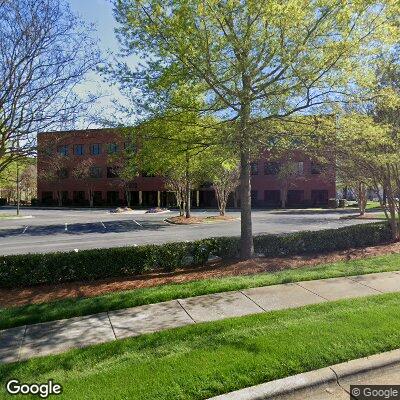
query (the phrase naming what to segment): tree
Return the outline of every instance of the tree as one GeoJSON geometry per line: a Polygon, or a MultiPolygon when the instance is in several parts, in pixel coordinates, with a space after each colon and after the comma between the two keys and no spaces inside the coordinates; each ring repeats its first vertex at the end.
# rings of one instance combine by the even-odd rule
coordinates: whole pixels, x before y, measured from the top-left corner
{"type": "MultiPolygon", "coordinates": [[[[376,2],[365,1],[327,0],[318,1],[290,0],[254,1],[182,0],[167,4],[160,0],[114,0],[116,19],[120,23],[119,36],[126,55],[134,53],[145,60],[141,68],[131,73],[125,63],[120,63],[120,80],[125,87],[141,88],[143,96],[149,96],[147,106],[171,101],[169,90],[185,80],[203,92],[204,107],[200,111],[211,113],[225,120],[235,121],[236,131],[234,136],[229,138],[236,145],[240,158],[241,234],[240,255],[245,259],[253,256],[253,246],[251,212],[250,162],[252,152],[262,138],[254,133],[262,120],[281,119],[300,111],[342,99],[349,81],[354,85],[354,73],[362,63],[365,71],[366,60],[374,49],[393,37],[394,30],[389,21],[399,10],[399,3],[391,0],[376,2]],[[157,88],[155,82],[162,83],[157,88]]],[[[173,105],[178,108],[188,106],[183,102],[173,105]]]]}
{"type": "Polygon", "coordinates": [[[286,209],[287,202],[287,198],[289,189],[294,183],[294,181],[300,178],[304,179],[303,175],[303,171],[299,171],[299,163],[295,161],[289,159],[285,159],[284,161],[280,163],[279,170],[277,174],[277,178],[278,178],[281,184],[281,207],[286,209]]]}
{"type": "Polygon", "coordinates": [[[230,195],[236,190],[239,185],[239,160],[237,155],[232,149],[227,146],[223,148],[220,146],[213,146],[205,151],[202,156],[204,166],[203,168],[207,171],[206,176],[206,181],[211,182],[214,190],[220,215],[225,215],[226,208],[230,195]]]}
{"type": "Polygon", "coordinates": [[[134,132],[130,128],[121,129],[121,133],[129,140],[122,154],[121,153],[116,156],[109,156],[109,162],[113,165],[116,170],[120,184],[120,187],[124,190],[126,202],[128,207],[131,207],[132,198],[131,197],[131,192],[134,187],[134,181],[139,175],[140,171],[139,164],[139,160],[137,148],[137,137],[134,132]]]}
{"type": "Polygon", "coordinates": [[[76,165],[72,171],[72,175],[74,179],[81,180],[84,184],[86,188],[89,204],[90,208],[94,206],[94,194],[96,187],[97,182],[100,177],[99,173],[100,171],[96,169],[95,164],[95,160],[91,157],[85,158],[76,165]]]}
{"type": "Polygon", "coordinates": [[[227,162],[223,162],[220,166],[213,174],[213,187],[215,191],[218,206],[221,217],[225,215],[226,208],[228,201],[230,195],[235,191],[239,184],[239,170],[237,164],[230,164],[227,162]]]}
{"type": "Polygon", "coordinates": [[[199,116],[195,113],[186,112],[179,122],[173,121],[168,114],[137,125],[135,134],[139,137],[138,166],[142,171],[164,177],[167,185],[175,194],[178,206],[187,219],[191,217],[191,191],[204,180],[208,164],[207,151],[210,147],[208,140],[214,132],[201,127],[197,123],[199,116]]]}
{"type": "Polygon", "coordinates": [[[6,197],[8,202],[12,199],[15,203],[18,197],[20,197],[25,202],[36,196],[36,191],[37,171],[35,159],[29,158],[21,159],[17,162],[16,161],[8,165],[0,174],[0,197],[6,197]],[[19,188],[20,196],[17,195],[17,187],[19,188]]]}
{"type": "Polygon", "coordinates": [[[87,26],[72,13],[65,0],[0,0],[0,173],[12,162],[34,154],[36,143],[36,133],[72,125],[77,118],[82,115],[93,98],[89,97],[84,99],[77,95],[76,87],[83,81],[87,72],[96,66],[99,58],[96,42],[90,37],[91,27],[87,26]]]}
{"type": "Polygon", "coordinates": [[[56,193],[57,202],[60,207],[63,205],[63,198],[62,193],[64,186],[65,179],[67,179],[70,173],[70,164],[68,161],[68,157],[64,155],[60,152],[58,147],[62,142],[62,137],[52,138],[52,141],[44,140],[37,148],[41,164],[38,169],[39,170],[38,179],[49,182],[53,186],[56,193]]]}

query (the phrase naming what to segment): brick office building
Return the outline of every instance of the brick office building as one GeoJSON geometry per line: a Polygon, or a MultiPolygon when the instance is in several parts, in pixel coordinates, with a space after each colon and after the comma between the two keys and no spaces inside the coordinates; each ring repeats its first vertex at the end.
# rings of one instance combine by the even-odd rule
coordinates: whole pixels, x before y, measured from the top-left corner
{"type": "MultiPolygon", "coordinates": [[[[113,206],[126,204],[126,192],[121,181],[116,175],[113,161],[127,146],[126,140],[118,131],[111,129],[91,129],[74,131],[42,133],[38,135],[38,196],[41,204],[55,205],[60,195],[64,205],[88,205],[88,186],[90,186],[94,196],[94,205],[102,205],[113,206]],[[90,178],[78,179],[73,172],[78,164],[90,160],[90,178]]],[[[252,202],[255,207],[280,207],[282,188],[286,184],[287,198],[287,206],[303,206],[324,205],[336,194],[335,175],[333,169],[322,173],[318,165],[299,152],[289,157],[298,171],[295,178],[291,178],[283,182],[279,174],[280,162],[270,160],[265,156],[251,164],[252,178],[252,202]]],[[[167,192],[162,178],[143,174],[128,184],[133,206],[174,206],[174,194],[167,192]]],[[[216,202],[214,192],[210,184],[205,184],[192,194],[193,206],[204,207],[216,207],[216,202]]],[[[238,196],[233,195],[229,206],[239,206],[238,196]]]]}

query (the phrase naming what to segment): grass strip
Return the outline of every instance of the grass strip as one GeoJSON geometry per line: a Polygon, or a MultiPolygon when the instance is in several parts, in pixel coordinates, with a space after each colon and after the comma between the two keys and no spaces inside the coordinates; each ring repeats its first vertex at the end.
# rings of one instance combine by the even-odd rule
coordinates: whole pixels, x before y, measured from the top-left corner
{"type": "Polygon", "coordinates": [[[35,304],[18,307],[0,309],[0,329],[79,316],[161,302],[175,299],[222,292],[300,281],[366,274],[370,273],[400,270],[400,254],[389,254],[383,256],[325,264],[319,266],[250,275],[218,278],[195,281],[184,283],[163,285],[150,288],[145,288],[119,292],[115,292],[100,296],[83,298],[74,298],[45,303],[35,304]]]}
{"type": "MultiPolygon", "coordinates": [[[[16,378],[23,382],[43,382],[52,379],[63,386],[63,393],[59,399],[114,399],[151,400],[198,400],[268,381],[393,349],[400,347],[400,321],[398,314],[400,294],[396,293],[319,304],[295,309],[265,313],[184,327],[70,351],[60,355],[43,357],[19,363],[0,365],[0,381],[4,383],[9,379],[16,378]]],[[[7,398],[3,384],[0,389],[0,398],[7,398]]]]}

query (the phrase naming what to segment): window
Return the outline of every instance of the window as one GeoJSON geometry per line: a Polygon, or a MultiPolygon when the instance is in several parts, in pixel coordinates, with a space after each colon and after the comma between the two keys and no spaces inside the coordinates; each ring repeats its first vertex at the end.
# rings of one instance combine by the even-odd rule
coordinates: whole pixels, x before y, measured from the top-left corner
{"type": "Polygon", "coordinates": [[[117,205],[119,202],[119,192],[117,191],[108,191],[107,194],[107,204],[112,206],[113,205],[117,205]]]}
{"type": "Polygon", "coordinates": [[[321,174],[322,170],[322,166],[318,163],[313,161],[311,163],[311,174],[321,174]]]}
{"type": "Polygon", "coordinates": [[[117,178],[118,176],[117,170],[113,167],[107,167],[107,178],[117,178]]]}
{"type": "Polygon", "coordinates": [[[101,178],[101,168],[96,166],[92,166],[91,168],[90,166],[90,177],[93,178],[101,178]]]}
{"type": "Polygon", "coordinates": [[[258,163],[256,162],[251,162],[250,166],[251,170],[251,175],[258,175],[258,163]]]}
{"type": "Polygon", "coordinates": [[[108,152],[109,154],[113,154],[118,152],[118,145],[115,143],[109,143],[108,146],[108,152]]]}
{"type": "Polygon", "coordinates": [[[61,145],[63,146],[59,146],[57,150],[59,155],[66,156],[68,155],[68,146],[66,145],[61,145]]]}
{"type": "Polygon", "coordinates": [[[101,154],[101,144],[92,144],[91,147],[91,154],[93,155],[97,155],[101,154]]]}
{"type": "Polygon", "coordinates": [[[47,157],[53,156],[55,149],[53,146],[43,146],[38,149],[38,152],[44,156],[47,157]]]}
{"type": "Polygon", "coordinates": [[[136,146],[131,142],[124,142],[124,150],[130,153],[135,153],[136,151],[136,146]]]}
{"type": "Polygon", "coordinates": [[[85,200],[85,192],[83,191],[74,191],[73,194],[73,202],[76,204],[83,204],[85,200]]]}
{"type": "Polygon", "coordinates": [[[297,162],[296,165],[296,171],[298,175],[303,175],[304,171],[304,162],[297,162]]]}
{"type": "Polygon", "coordinates": [[[79,155],[79,156],[84,154],[84,148],[83,144],[76,144],[78,145],[74,145],[74,155],[79,155]]]}
{"type": "Polygon", "coordinates": [[[287,196],[287,204],[291,206],[296,205],[301,205],[303,201],[304,197],[304,191],[302,190],[289,190],[287,196]]]}
{"type": "Polygon", "coordinates": [[[251,190],[251,204],[253,205],[257,205],[258,201],[258,191],[256,190],[251,190]]]}
{"type": "Polygon", "coordinates": [[[61,168],[58,172],[58,176],[60,179],[64,179],[68,178],[68,170],[65,168],[61,168]]]}
{"type": "Polygon", "coordinates": [[[281,203],[281,195],[280,190],[265,190],[264,193],[264,201],[265,205],[270,206],[279,206],[281,203]]]}
{"type": "Polygon", "coordinates": [[[280,164],[277,162],[265,162],[264,167],[264,174],[267,175],[276,175],[279,173],[280,169],[280,164]]]}
{"type": "Polygon", "coordinates": [[[155,175],[151,173],[144,171],[142,171],[142,177],[155,177],[155,175]]]}

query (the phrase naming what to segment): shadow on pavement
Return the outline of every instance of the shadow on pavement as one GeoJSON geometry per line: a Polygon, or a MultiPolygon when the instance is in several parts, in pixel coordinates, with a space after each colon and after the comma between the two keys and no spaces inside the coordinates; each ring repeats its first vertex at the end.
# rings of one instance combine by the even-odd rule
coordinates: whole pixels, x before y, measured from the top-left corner
{"type": "Polygon", "coordinates": [[[0,238],[16,236],[44,236],[62,234],[77,235],[81,235],[93,233],[99,234],[110,233],[121,233],[140,230],[158,230],[170,227],[166,224],[155,221],[154,222],[148,221],[144,224],[139,221],[139,225],[131,220],[124,220],[120,221],[108,221],[103,223],[99,222],[83,223],[75,223],[67,225],[67,230],[65,229],[65,225],[54,225],[30,226],[25,230],[21,226],[20,228],[4,229],[0,229],[0,238]]]}

